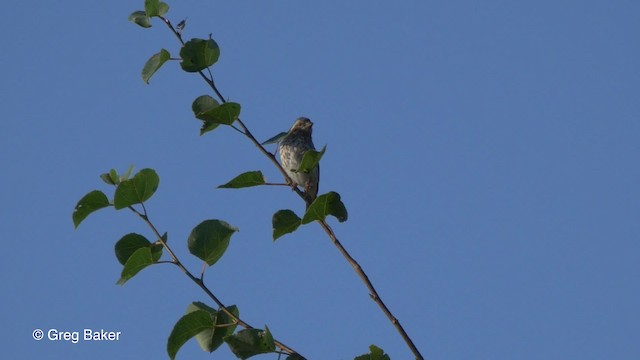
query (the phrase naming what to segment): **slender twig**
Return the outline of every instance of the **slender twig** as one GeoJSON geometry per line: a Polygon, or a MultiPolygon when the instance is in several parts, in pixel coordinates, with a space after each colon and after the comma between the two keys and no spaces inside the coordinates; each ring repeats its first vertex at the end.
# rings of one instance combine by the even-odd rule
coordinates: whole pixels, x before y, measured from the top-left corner
{"type": "MultiPolygon", "coordinates": [[[[128,207],[131,211],[140,217],[150,228],[156,237],[158,242],[160,242],[172,259],[171,263],[175,265],[206,293],[218,306],[223,312],[233,320],[233,322],[247,329],[253,329],[254,327],[244,321],[227,309],[227,308],[211,291],[204,283],[203,279],[195,276],[184,266],[167,243],[162,237],[156,227],[149,219],[144,203],[142,203],[143,213],[131,206],[128,207]]],[[[278,346],[281,350],[290,355],[296,354],[300,356],[296,351],[277,340],[274,340],[275,345],[278,346]]],[[[204,269],[203,271],[202,277],[204,274],[204,269]]]]}
{"type": "MultiPolygon", "coordinates": [[[[367,288],[372,299],[382,310],[399,333],[414,355],[417,360],[425,359],[415,345],[398,320],[384,303],[363,269],[355,259],[350,254],[339,241],[332,229],[324,220],[317,220],[320,225],[340,252],[354,269],[355,271],[367,288]]],[[[274,154],[270,152],[256,139],[242,120],[239,118],[235,121],[239,124],[241,131],[234,127],[234,129],[244,135],[273,163],[283,176],[290,187],[309,205],[309,202],[304,193],[298,188],[282,166],[277,160],[274,154]]],[[[208,69],[210,77],[208,77],[201,71],[198,72],[223,104],[227,101],[216,86],[209,68],[208,69]]],[[[175,29],[167,19],[160,17],[178,38],[183,45],[185,45],[180,33],[175,29]]]]}
{"type": "Polygon", "coordinates": [[[271,183],[267,182],[261,185],[270,186],[290,186],[289,184],[283,183],[271,183]]]}
{"type": "Polygon", "coordinates": [[[417,359],[424,359],[417,348],[396,317],[391,312],[379,296],[374,286],[360,265],[350,254],[339,241],[332,228],[327,223],[325,220],[319,220],[317,221],[341,253],[353,268],[362,281],[369,290],[369,294],[372,299],[382,310],[401,335],[417,359]]]}

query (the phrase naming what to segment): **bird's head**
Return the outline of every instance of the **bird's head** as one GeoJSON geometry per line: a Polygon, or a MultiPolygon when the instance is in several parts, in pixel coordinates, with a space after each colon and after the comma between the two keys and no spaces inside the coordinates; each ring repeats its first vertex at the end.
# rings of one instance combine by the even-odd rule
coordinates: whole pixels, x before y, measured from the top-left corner
{"type": "Polygon", "coordinates": [[[303,117],[299,117],[294,123],[291,128],[290,127],[289,133],[296,132],[300,131],[299,132],[311,134],[312,130],[313,122],[311,122],[309,118],[303,117]]]}

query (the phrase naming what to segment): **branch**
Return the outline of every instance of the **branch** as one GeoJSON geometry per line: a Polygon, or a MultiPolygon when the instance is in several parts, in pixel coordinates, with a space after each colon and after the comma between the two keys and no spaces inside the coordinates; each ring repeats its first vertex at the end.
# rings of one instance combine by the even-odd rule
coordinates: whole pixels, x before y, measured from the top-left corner
{"type": "Polygon", "coordinates": [[[409,347],[413,353],[417,360],[421,360],[424,359],[415,345],[398,320],[384,303],[363,269],[355,259],[348,252],[339,241],[331,227],[327,224],[325,220],[318,220],[318,222],[334,244],[356,272],[369,291],[369,294],[372,299],[382,310],[387,317],[395,327],[409,347]]]}
{"type": "MultiPolygon", "coordinates": [[[[254,327],[242,320],[231,312],[226,307],[211,291],[204,283],[202,279],[195,276],[184,266],[162,237],[157,229],[149,219],[147,212],[143,204],[143,214],[131,206],[129,206],[129,209],[141,218],[150,228],[158,240],[167,251],[171,258],[173,263],[207,294],[218,306],[223,312],[231,318],[234,322],[247,329],[253,329],[254,327]]],[[[295,354],[301,356],[301,355],[291,348],[276,340],[274,340],[275,345],[279,347],[281,350],[289,355],[295,354]]]]}
{"type": "MultiPolygon", "coordinates": [[[[276,166],[287,182],[298,195],[301,199],[305,200],[304,193],[296,186],[294,181],[289,177],[285,170],[280,164],[275,157],[275,155],[270,152],[259,142],[240,118],[235,121],[240,125],[241,130],[231,126],[236,130],[245,136],[276,166]]],[[[209,86],[219,99],[221,103],[226,103],[227,101],[218,89],[212,77],[208,77],[203,71],[198,71],[198,73],[201,77],[209,86]]],[[[159,16],[171,31],[178,39],[183,46],[185,43],[180,32],[175,29],[169,20],[161,16],[159,16]]]]}
{"type": "MultiPolygon", "coordinates": [[[[355,271],[369,291],[370,296],[374,302],[378,305],[399,333],[414,355],[417,360],[423,360],[424,358],[419,351],[396,317],[392,313],[382,300],[375,288],[362,268],[343,246],[338,239],[330,226],[323,220],[319,220],[320,225],[340,252],[354,269],[355,271]]],[[[233,128],[244,135],[270,160],[283,176],[287,183],[297,194],[301,198],[309,205],[309,203],[304,194],[295,184],[273,154],[266,149],[253,135],[248,128],[239,117],[236,121],[241,129],[233,128]]],[[[200,76],[203,78],[222,103],[227,102],[216,86],[212,76],[208,77],[203,71],[199,71],[200,76]]],[[[175,29],[167,19],[161,18],[184,46],[184,42],[180,33],[175,29]]],[[[202,286],[203,290],[207,288],[202,286]]]]}

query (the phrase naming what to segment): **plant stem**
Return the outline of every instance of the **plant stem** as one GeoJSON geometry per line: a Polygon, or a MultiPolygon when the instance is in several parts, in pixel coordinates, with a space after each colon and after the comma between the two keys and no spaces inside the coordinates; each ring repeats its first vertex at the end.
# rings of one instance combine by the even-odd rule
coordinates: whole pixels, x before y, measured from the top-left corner
{"type": "MultiPolygon", "coordinates": [[[[129,206],[129,209],[141,218],[150,228],[158,240],[167,251],[173,261],[171,263],[175,264],[180,270],[196,284],[216,303],[218,307],[236,323],[241,326],[247,329],[253,329],[254,327],[242,320],[230,311],[227,308],[211,291],[204,283],[202,279],[195,276],[184,266],[162,237],[157,229],[150,220],[144,207],[142,204],[143,210],[143,214],[131,206],[129,206]]],[[[274,340],[275,345],[279,347],[281,350],[289,355],[295,354],[301,356],[295,350],[276,340],[274,340]]]]}
{"type": "Polygon", "coordinates": [[[363,269],[359,264],[342,245],[335,234],[332,228],[327,224],[325,220],[318,220],[318,222],[334,244],[352,267],[365,285],[369,291],[369,294],[373,301],[378,305],[400,334],[413,353],[417,360],[423,360],[424,358],[419,351],[396,317],[392,313],[382,300],[375,288],[363,269]]]}
{"type": "MultiPolygon", "coordinates": [[[[367,288],[372,299],[381,309],[399,333],[414,355],[417,360],[423,360],[424,358],[415,345],[398,320],[384,303],[363,269],[344,247],[340,242],[331,227],[323,220],[319,220],[320,225],[339,251],[353,268],[361,280],[367,288]]],[[[239,117],[236,121],[242,129],[239,132],[246,136],[277,168],[294,191],[309,205],[304,193],[298,188],[274,155],[270,152],[256,139],[239,117]]],[[[216,86],[212,76],[208,77],[204,72],[198,71],[200,75],[210,87],[223,104],[226,100],[216,86]]],[[[161,18],[184,46],[184,42],[180,33],[175,29],[167,19],[161,18]]]]}

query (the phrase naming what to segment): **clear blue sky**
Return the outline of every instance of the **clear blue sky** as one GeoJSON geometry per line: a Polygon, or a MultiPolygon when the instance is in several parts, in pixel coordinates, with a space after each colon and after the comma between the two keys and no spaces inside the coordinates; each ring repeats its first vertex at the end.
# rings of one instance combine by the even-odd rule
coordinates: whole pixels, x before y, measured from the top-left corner
{"type": "MultiPolygon", "coordinates": [[[[637,1],[512,1],[299,2],[173,1],[168,15],[175,23],[188,16],[185,37],[214,37],[223,52],[213,72],[223,95],[243,105],[242,118],[261,140],[287,129],[302,114],[315,121],[315,145],[329,145],[322,163],[321,191],[339,191],[351,215],[345,224],[332,223],[341,240],[366,269],[382,295],[427,359],[639,359],[640,231],[640,49],[637,1]]],[[[128,13],[142,8],[143,0],[122,2],[86,1],[73,3],[17,1],[3,5],[0,146],[3,254],[2,267],[2,352],[11,358],[140,359],[165,358],[166,337],[190,301],[207,301],[206,296],[169,264],[147,269],[123,287],[114,285],[121,269],[112,252],[115,241],[128,232],[151,233],[129,213],[107,210],[94,214],[74,232],[70,216],[77,200],[91,189],[109,190],[97,176],[110,168],[153,167],[161,177],[160,189],[147,206],[152,218],[190,269],[197,272],[201,264],[188,256],[185,240],[193,226],[208,218],[221,218],[240,228],[223,259],[206,273],[209,286],[228,304],[238,304],[243,319],[258,327],[267,324],[276,337],[312,359],[352,359],[374,342],[397,360],[412,356],[352,271],[315,224],[271,243],[271,215],[280,208],[302,211],[301,201],[285,188],[257,188],[233,191],[214,188],[242,171],[262,169],[270,181],[279,181],[279,175],[248,141],[226,128],[199,138],[199,122],[191,116],[191,100],[209,91],[202,81],[170,62],[145,86],[139,75],[146,58],[164,47],[177,57],[177,41],[157,20],[150,30],[127,23],[128,13]],[[87,328],[122,331],[122,340],[110,343],[35,342],[30,335],[35,328],[75,331],[87,328]]],[[[212,359],[191,341],[179,352],[178,359],[212,359]]],[[[226,347],[215,359],[232,359],[226,347]]]]}

